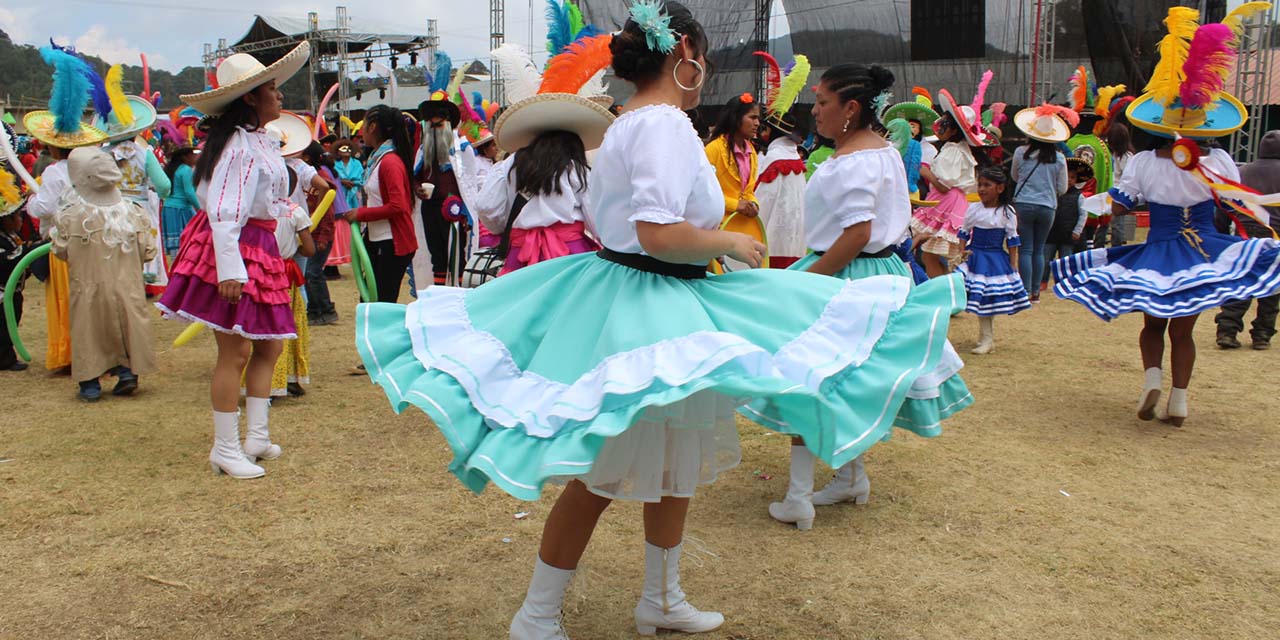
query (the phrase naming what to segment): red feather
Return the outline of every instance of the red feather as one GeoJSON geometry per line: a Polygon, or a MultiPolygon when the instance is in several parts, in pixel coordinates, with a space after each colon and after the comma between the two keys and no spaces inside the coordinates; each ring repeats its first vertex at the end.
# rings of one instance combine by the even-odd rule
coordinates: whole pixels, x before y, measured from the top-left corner
{"type": "Polygon", "coordinates": [[[544,73],[538,94],[555,93],[577,94],[584,84],[598,72],[611,64],[612,56],[609,48],[613,34],[604,34],[597,36],[581,39],[568,46],[563,52],[550,60],[544,73]]]}
{"type": "Polygon", "coordinates": [[[1237,54],[1232,44],[1234,37],[1231,28],[1224,24],[1216,23],[1199,26],[1191,42],[1183,69],[1186,79],[1181,85],[1179,93],[1183,107],[1188,108],[1202,108],[1213,101],[1223,89],[1225,81],[1237,54]]]}
{"type": "Polygon", "coordinates": [[[764,60],[766,67],[767,87],[766,96],[768,96],[765,102],[771,102],[782,82],[782,77],[780,67],[776,59],[767,52],[758,51],[753,54],[760,57],[764,60]]]}
{"type": "Polygon", "coordinates": [[[918,96],[924,97],[932,103],[933,102],[933,98],[928,90],[924,88],[919,86],[912,87],[912,94],[918,96]]]}

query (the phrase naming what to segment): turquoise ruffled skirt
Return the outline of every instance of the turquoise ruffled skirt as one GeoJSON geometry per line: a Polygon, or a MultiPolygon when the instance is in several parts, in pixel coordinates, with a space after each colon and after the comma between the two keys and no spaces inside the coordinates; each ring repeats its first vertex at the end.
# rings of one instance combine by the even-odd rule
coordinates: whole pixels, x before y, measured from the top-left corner
{"type": "Polygon", "coordinates": [[[430,287],[411,305],[363,304],[357,309],[357,347],[373,380],[382,387],[397,412],[414,405],[429,415],[455,455],[449,469],[469,488],[479,493],[490,481],[518,499],[536,500],[546,482],[580,478],[599,495],[652,501],[668,495],[686,496],[740,461],[733,411],[748,404],[766,427],[801,437],[827,463],[838,467],[886,436],[894,423],[925,435],[935,435],[937,421],[958,408],[943,406],[938,367],[946,360],[948,319],[966,305],[962,278],[950,275],[914,288],[909,277],[894,275],[845,280],[783,270],[753,270],[694,280],[660,276],[584,254],[539,263],[472,289],[430,287]],[[914,398],[932,388],[935,398],[914,398]]]}

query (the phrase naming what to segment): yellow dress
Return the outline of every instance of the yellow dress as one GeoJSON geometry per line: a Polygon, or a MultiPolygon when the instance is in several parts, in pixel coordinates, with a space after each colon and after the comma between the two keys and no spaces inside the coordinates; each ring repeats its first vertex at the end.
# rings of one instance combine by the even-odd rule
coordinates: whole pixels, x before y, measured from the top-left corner
{"type": "MultiPolygon", "coordinates": [[[[755,193],[758,174],[758,156],[754,151],[750,151],[750,175],[745,189],[738,165],[726,136],[720,136],[706,145],[705,152],[708,160],[716,171],[717,179],[725,199],[725,216],[720,229],[745,234],[754,238],[767,246],[767,239],[763,224],[759,217],[751,217],[737,214],[737,209],[741,200],[758,203],[755,193]]],[[[712,272],[717,273],[721,272],[718,262],[711,265],[712,272]]],[[[762,269],[769,267],[767,255],[761,265],[762,269]]]]}
{"type": "Polygon", "coordinates": [[[46,295],[48,344],[46,359],[46,369],[54,371],[71,366],[71,341],[69,299],[70,284],[69,279],[69,268],[66,262],[50,253],[49,258],[49,274],[45,289],[46,295]]]}

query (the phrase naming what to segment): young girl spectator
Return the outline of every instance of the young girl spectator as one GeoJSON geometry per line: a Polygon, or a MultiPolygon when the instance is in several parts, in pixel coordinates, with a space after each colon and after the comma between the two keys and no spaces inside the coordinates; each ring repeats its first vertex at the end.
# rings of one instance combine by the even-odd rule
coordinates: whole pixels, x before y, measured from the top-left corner
{"type": "Polygon", "coordinates": [[[978,343],[970,352],[981,355],[994,351],[993,318],[998,315],[1011,315],[1031,307],[1017,270],[1020,241],[1016,213],[1011,203],[1007,175],[1000,167],[989,167],[981,171],[978,182],[978,193],[981,200],[969,206],[960,235],[970,253],[967,259],[958,269],[964,275],[967,298],[966,310],[979,316],[980,334],[978,343]]]}

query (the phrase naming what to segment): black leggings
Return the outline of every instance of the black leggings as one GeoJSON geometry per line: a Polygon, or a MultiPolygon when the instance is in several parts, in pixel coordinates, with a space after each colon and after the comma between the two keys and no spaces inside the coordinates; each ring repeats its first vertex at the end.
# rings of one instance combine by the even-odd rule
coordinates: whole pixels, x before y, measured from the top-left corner
{"type": "Polygon", "coordinates": [[[409,254],[402,256],[395,255],[393,240],[371,242],[366,239],[365,244],[370,260],[377,289],[377,297],[379,302],[397,302],[402,282],[414,254],[409,254]]]}

